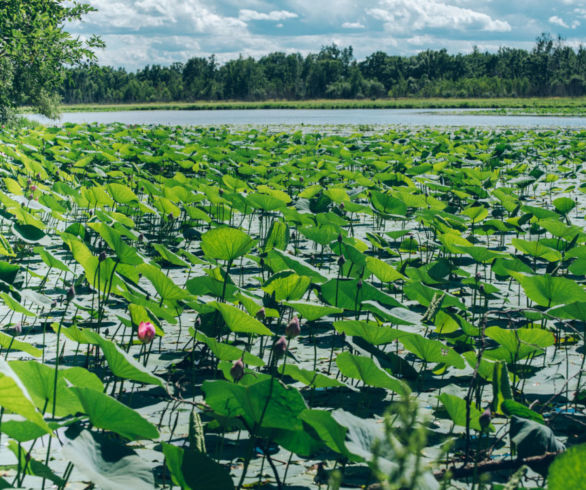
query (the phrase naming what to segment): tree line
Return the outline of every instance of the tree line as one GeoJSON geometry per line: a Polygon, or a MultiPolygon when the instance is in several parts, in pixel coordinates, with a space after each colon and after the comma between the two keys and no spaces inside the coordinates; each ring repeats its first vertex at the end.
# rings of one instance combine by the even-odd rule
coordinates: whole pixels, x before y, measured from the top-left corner
{"type": "Polygon", "coordinates": [[[586,96],[586,47],[574,48],[548,34],[541,34],[531,50],[502,47],[496,53],[480,52],[476,47],[470,54],[450,54],[445,50],[426,50],[412,56],[397,56],[378,51],[358,62],[354,57],[352,47],[325,46],[317,53],[306,55],[274,52],[260,58],[241,57],[220,65],[214,57],[194,57],[183,63],[174,63],[169,66],[150,65],[133,72],[95,64],[88,64],[66,70],[61,93],[64,103],[117,103],[148,102],[287,99],[295,100],[326,98],[433,97],[513,97],[536,96],[586,96]]]}

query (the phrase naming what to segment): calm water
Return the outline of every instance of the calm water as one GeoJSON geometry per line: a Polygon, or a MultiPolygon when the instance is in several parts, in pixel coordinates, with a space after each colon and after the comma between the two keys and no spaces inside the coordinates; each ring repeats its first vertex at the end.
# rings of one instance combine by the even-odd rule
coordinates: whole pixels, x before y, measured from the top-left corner
{"type": "Polygon", "coordinates": [[[496,127],[501,126],[531,128],[586,128],[586,117],[515,116],[467,114],[464,110],[428,109],[349,109],[327,110],[293,110],[274,109],[270,110],[198,110],[194,111],[184,110],[171,111],[165,110],[143,111],[98,112],[64,113],[58,123],[37,115],[27,116],[48,125],[68,123],[105,123],[120,122],[126,124],[155,125],[282,125],[373,125],[436,126],[472,126],[496,127]]]}

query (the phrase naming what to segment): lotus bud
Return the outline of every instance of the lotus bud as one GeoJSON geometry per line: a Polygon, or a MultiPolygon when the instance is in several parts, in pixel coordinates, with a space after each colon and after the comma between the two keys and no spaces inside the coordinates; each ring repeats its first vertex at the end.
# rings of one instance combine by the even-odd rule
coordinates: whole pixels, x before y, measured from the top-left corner
{"type": "Polygon", "coordinates": [[[264,267],[265,263],[264,259],[262,256],[259,261],[259,265],[262,267],[264,267]]]}
{"type": "Polygon", "coordinates": [[[14,326],[14,329],[17,334],[21,334],[22,332],[22,324],[21,322],[17,322],[14,326]]]}
{"type": "Polygon", "coordinates": [[[482,277],[480,273],[476,273],[475,275],[475,279],[476,281],[480,281],[482,277]]]}
{"type": "Polygon", "coordinates": [[[340,256],[337,261],[337,263],[341,268],[346,262],[346,260],[344,256],[340,256]]]}
{"type": "Polygon", "coordinates": [[[31,192],[33,192],[37,190],[37,186],[35,185],[31,185],[30,188],[31,192]]]}
{"type": "Polygon", "coordinates": [[[343,239],[343,237],[341,233],[339,233],[337,239],[338,243],[342,243],[343,239]]]}
{"type": "Polygon", "coordinates": [[[156,332],[154,326],[149,322],[140,322],[138,329],[138,337],[140,341],[144,344],[148,344],[152,341],[154,337],[156,332]]]}
{"type": "Polygon", "coordinates": [[[138,237],[138,239],[140,242],[144,241],[144,234],[142,233],[140,233],[138,237]]]}
{"type": "Polygon", "coordinates": [[[288,339],[294,338],[298,336],[300,332],[300,323],[298,317],[295,315],[290,321],[287,326],[285,332],[288,339]]]}
{"type": "Polygon", "coordinates": [[[261,321],[263,321],[266,317],[266,312],[264,307],[261,307],[256,314],[256,318],[261,321]]]}
{"type": "Polygon", "coordinates": [[[344,202],[341,202],[339,206],[341,210],[344,210],[345,207],[344,202]]]}
{"type": "Polygon", "coordinates": [[[200,327],[201,325],[201,318],[202,317],[198,316],[195,321],[195,325],[196,327],[200,327]]]}
{"type": "Polygon", "coordinates": [[[56,308],[57,304],[57,301],[55,300],[53,300],[51,304],[51,308],[56,308]]]}
{"type": "Polygon", "coordinates": [[[172,213],[169,213],[167,217],[169,221],[172,221],[174,217],[172,213]]]}
{"type": "Polygon", "coordinates": [[[34,199],[34,195],[33,194],[29,194],[28,198],[29,200],[33,200],[34,199]]]}
{"type": "Polygon", "coordinates": [[[230,373],[233,379],[236,383],[243,377],[244,373],[244,365],[243,360],[239,359],[235,361],[234,362],[231,369],[230,368],[230,373]]]}
{"type": "Polygon", "coordinates": [[[27,186],[31,186],[32,182],[30,178],[28,179],[27,180],[27,186]]]}
{"type": "Polygon", "coordinates": [[[67,301],[71,301],[75,296],[76,295],[74,286],[72,286],[68,289],[66,299],[67,297],[67,301]]]}
{"type": "Polygon", "coordinates": [[[283,336],[281,336],[276,342],[273,347],[275,354],[276,357],[280,357],[285,354],[285,353],[287,349],[287,339],[283,336]]]}
{"type": "Polygon", "coordinates": [[[102,262],[106,260],[106,253],[107,252],[104,251],[100,252],[98,259],[99,257],[99,262],[102,262]]]}
{"type": "Polygon", "coordinates": [[[362,279],[359,279],[357,283],[357,288],[360,289],[363,287],[363,283],[362,279]]]}
{"type": "Polygon", "coordinates": [[[41,178],[41,174],[39,173],[37,173],[36,178],[38,180],[42,179],[41,178]]]}

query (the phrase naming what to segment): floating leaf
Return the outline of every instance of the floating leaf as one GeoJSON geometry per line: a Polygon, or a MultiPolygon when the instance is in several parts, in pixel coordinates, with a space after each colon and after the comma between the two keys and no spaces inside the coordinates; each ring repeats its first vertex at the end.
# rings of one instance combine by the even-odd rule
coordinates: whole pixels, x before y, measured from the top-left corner
{"type": "Polygon", "coordinates": [[[159,437],[159,433],[153,424],[149,422],[136,412],[113,398],[105,394],[89,388],[75,387],[70,389],[77,395],[83,407],[83,411],[88,415],[92,425],[99,428],[115,432],[120,435],[130,440],[151,439],[155,439],[159,437]]]}
{"type": "Polygon", "coordinates": [[[404,345],[406,349],[421,359],[427,362],[431,362],[440,363],[453,366],[459,369],[465,369],[465,363],[463,359],[458,353],[448,346],[439,341],[425,338],[417,334],[408,334],[400,338],[400,342],[404,345]]]}
{"type": "Polygon", "coordinates": [[[219,259],[228,261],[232,261],[237,258],[248,253],[255,243],[245,232],[234,228],[224,227],[219,227],[211,230],[202,235],[201,242],[201,247],[207,257],[215,259],[219,259]]]}
{"type": "Polygon", "coordinates": [[[353,355],[347,352],[341,352],[336,358],[336,363],[340,371],[343,375],[360,381],[369,386],[380,388],[384,388],[400,394],[408,394],[410,390],[407,385],[392,376],[384,370],[377,366],[372,359],[366,357],[353,355]]]}
{"type": "Polygon", "coordinates": [[[65,442],[61,450],[64,457],[73,463],[77,469],[90,481],[101,488],[111,490],[125,490],[130,488],[140,490],[149,490],[155,487],[154,477],[152,471],[152,465],[148,463],[132,449],[114,440],[106,435],[88,431],[75,426],[68,429],[65,433],[65,442]]]}
{"type": "MultiPolygon", "coordinates": [[[[466,427],[467,423],[467,408],[466,400],[460,397],[446,393],[442,393],[438,398],[445,408],[454,424],[459,426],[466,427]]],[[[479,419],[482,413],[472,404],[470,407],[470,427],[475,430],[482,431],[482,428],[480,424],[479,419]]]]}
{"type": "Polygon", "coordinates": [[[273,335],[273,333],[259,321],[249,315],[240,309],[231,305],[217,302],[213,304],[215,307],[221,314],[228,328],[234,332],[239,333],[263,335],[273,335]]]}
{"type": "Polygon", "coordinates": [[[342,313],[343,309],[325,305],[326,306],[313,303],[309,303],[288,301],[283,304],[292,308],[303,318],[308,321],[315,321],[325,316],[329,316],[342,313]]]}
{"type": "Polygon", "coordinates": [[[182,488],[182,490],[211,490],[224,489],[229,490],[235,488],[227,468],[213,460],[205,454],[188,448],[184,449],[167,443],[163,443],[163,452],[165,456],[165,461],[174,483],[182,488]]]}
{"type": "Polygon", "coordinates": [[[276,301],[293,301],[301,299],[307,290],[311,282],[311,278],[305,276],[301,276],[292,271],[282,271],[270,277],[265,283],[262,288],[265,293],[272,295],[274,294],[276,301]]]}
{"type": "Polygon", "coordinates": [[[557,452],[565,450],[564,444],[557,440],[553,431],[547,426],[541,423],[526,419],[513,416],[511,420],[510,429],[510,433],[511,439],[516,446],[517,452],[519,458],[524,458],[541,455],[547,452],[557,452]]]}
{"type": "Polygon", "coordinates": [[[548,308],[562,304],[566,304],[581,301],[586,301],[586,291],[574,281],[568,278],[553,276],[547,274],[536,276],[528,276],[514,272],[513,275],[519,282],[530,299],[540,305],[548,308]]]}
{"type": "Polygon", "coordinates": [[[315,371],[302,369],[297,366],[289,364],[279,367],[279,373],[289,376],[295,380],[300,382],[307,386],[318,388],[345,387],[347,386],[345,384],[333,378],[331,378],[315,371]]]}
{"type": "Polygon", "coordinates": [[[297,390],[290,387],[286,387],[273,378],[261,378],[246,386],[225,381],[204,381],[202,388],[205,394],[205,401],[217,415],[234,418],[243,418],[248,428],[269,428],[289,430],[302,430],[302,426],[297,417],[306,407],[305,401],[297,390]]]}

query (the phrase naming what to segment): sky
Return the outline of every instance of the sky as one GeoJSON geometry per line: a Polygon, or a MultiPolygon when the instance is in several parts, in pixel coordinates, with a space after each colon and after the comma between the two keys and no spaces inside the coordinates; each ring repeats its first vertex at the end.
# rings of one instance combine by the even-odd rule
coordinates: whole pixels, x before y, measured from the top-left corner
{"type": "Polygon", "coordinates": [[[562,36],[573,47],[586,43],[586,0],[291,0],[85,0],[98,10],[80,22],[67,27],[70,32],[83,38],[92,34],[100,35],[106,44],[106,48],[97,52],[99,63],[134,71],[149,64],[168,64],[185,61],[193,57],[207,57],[214,54],[221,63],[242,55],[256,58],[273,51],[306,54],[319,51],[321,47],[334,43],[341,47],[353,46],[355,59],[362,60],[375,51],[384,51],[389,54],[410,55],[426,49],[446,49],[451,53],[470,53],[475,45],[482,51],[495,51],[502,46],[532,49],[538,35],[544,32],[562,36]]]}

